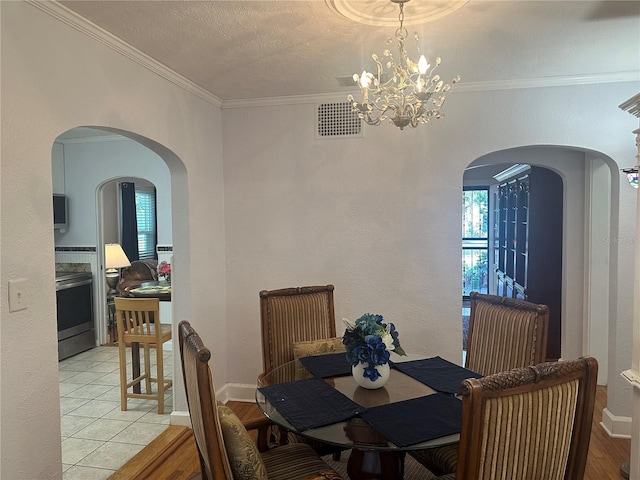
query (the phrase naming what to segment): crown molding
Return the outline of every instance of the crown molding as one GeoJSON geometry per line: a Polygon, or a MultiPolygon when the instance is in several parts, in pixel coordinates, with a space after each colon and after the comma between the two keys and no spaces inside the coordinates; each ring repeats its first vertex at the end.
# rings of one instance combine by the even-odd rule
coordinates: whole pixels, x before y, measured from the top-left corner
{"type": "Polygon", "coordinates": [[[62,139],[58,138],[53,142],[61,145],[72,144],[92,143],[99,142],[124,141],[129,139],[118,134],[110,134],[106,135],[94,135],[76,138],[64,138],[62,139]]]}
{"type": "MultiPolygon", "coordinates": [[[[598,74],[550,77],[526,79],[498,81],[458,83],[452,89],[454,95],[458,92],[477,92],[519,89],[542,88],[628,82],[640,82],[640,71],[631,71],[627,72],[617,72],[598,74]]],[[[346,101],[349,93],[353,95],[359,94],[359,90],[345,90],[345,93],[335,93],[264,98],[233,100],[223,101],[223,109],[299,104],[313,104],[336,101],[346,101]]]]}
{"type": "Polygon", "coordinates": [[[115,36],[53,0],[52,1],[24,0],[29,4],[37,8],[88,36],[94,39],[172,83],[202,99],[218,107],[222,106],[222,100],[209,92],[140,51],[131,46],[115,36]]]}
{"type": "Polygon", "coordinates": [[[342,101],[347,102],[347,95],[350,93],[354,94],[357,93],[353,91],[343,93],[333,93],[306,95],[298,95],[274,97],[246,99],[228,100],[223,102],[223,109],[227,109],[253,107],[258,107],[301,104],[315,104],[327,102],[337,102],[342,101]]]}
{"type": "Polygon", "coordinates": [[[524,79],[497,81],[462,83],[455,84],[455,91],[480,91],[501,90],[535,88],[541,88],[598,84],[640,81],[640,71],[617,72],[563,76],[558,76],[524,79]]]}

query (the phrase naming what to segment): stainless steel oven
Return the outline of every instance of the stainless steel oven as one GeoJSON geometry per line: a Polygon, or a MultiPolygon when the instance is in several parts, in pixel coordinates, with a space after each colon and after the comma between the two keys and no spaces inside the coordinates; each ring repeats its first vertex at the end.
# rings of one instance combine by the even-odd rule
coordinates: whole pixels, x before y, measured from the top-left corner
{"type": "Polygon", "coordinates": [[[56,280],[57,324],[59,361],[92,348],[96,345],[93,305],[93,282],[91,273],[57,273],[56,280]]]}

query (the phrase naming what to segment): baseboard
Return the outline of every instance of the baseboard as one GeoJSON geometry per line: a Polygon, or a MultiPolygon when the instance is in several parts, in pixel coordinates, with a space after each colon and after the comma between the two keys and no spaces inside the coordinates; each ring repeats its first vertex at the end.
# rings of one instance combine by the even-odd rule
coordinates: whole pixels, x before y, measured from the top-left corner
{"type": "MultiPolygon", "coordinates": [[[[252,403],[256,401],[255,395],[256,389],[256,385],[246,384],[227,384],[216,392],[217,400],[225,404],[230,401],[248,402],[252,403]]],[[[170,417],[170,425],[185,426],[191,428],[190,416],[188,411],[172,411],[170,417]]]]}
{"type": "Polygon", "coordinates": [[[614,438],[621,438],[630,439],[632,430],[632,421],[631,417],[626,417],[613,415],[608,408],[604,408],[602,414],[602,420],[600,424],[607,433],[610,436],[614,438]]]}
{"type": "Polygon", "coordinates": [[[250,384],[236,384],[232,383],[230,384],[226,384],[217,394],[219,399],[225,403],[229,401],[254,402],[256,401],[256,385],[250,384]]]}
{"type": "Polygon", "coordinates": [[[192,428],[189,412],[187,411],[172,411],[170,415],[170,425],[175,426],[185,426],[189,428],[192,428]]]}

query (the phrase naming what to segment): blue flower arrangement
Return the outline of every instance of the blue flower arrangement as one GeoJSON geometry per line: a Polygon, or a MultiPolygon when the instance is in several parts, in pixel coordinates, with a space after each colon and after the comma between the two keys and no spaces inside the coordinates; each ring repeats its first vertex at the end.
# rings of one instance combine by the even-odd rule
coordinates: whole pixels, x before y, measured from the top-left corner
{"type": "Polygon", "coordinates": [[[393,323],[384,323],[382,315],[366,313],[351,324],[348,320],[343,319],[347,327],[343,336],[343,343],[346,348],[347,361],[354,367],[359,363],[365,364],[363,376],[374,382],[381,374],[377,371],[376,366],[386,364],[389,360],[391,350],[400,355],[407,355],[400,345],[397,331],[393,323]]]}

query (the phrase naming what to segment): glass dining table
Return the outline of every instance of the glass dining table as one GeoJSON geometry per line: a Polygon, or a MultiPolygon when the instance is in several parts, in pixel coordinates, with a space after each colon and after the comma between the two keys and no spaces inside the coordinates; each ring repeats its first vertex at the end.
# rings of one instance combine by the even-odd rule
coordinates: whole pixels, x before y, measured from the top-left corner
{"type": "Polygon", "coordinates": [[[278,426],[312,440],[350,449],[347,471],[351,480],[378,479],[393,480],[402,479],[406,451],[432,448],[459,442],[461,402],[456,394],[462,379],[478,375],[438,357],[428,357],[410,354],[401,357],[392,353],[390,378],[382,388],[371,390],[358,386],[351,374],[351,367],[346,360],[345,353],[307,357],[289,362],[259,377],[256,393],[256,402],[262,412],[278,426]]]}

